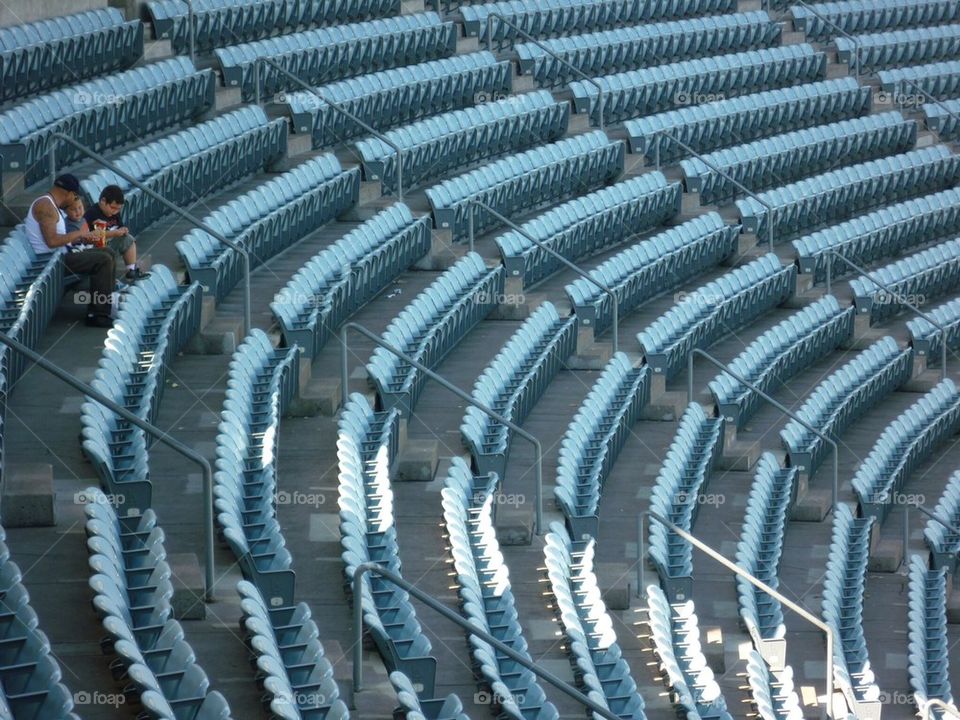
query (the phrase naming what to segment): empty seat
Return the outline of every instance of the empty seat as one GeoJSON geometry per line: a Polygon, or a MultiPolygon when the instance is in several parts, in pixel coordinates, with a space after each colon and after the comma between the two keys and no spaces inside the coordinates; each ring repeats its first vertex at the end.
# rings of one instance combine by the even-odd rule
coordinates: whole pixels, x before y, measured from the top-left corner
{"type": "Polygon", "coordinates": [[[960,24],[943,24],[929,27],[856,35],[855,40],[847,37],[838,37],[834,40],[840,62],[846,63],[852,68],[859,64],[861,71],[873,71],[888,68],[927,63],[956,57],[960,48],[960,24]]]}
{"type": "Polygon", "coordinates": [[[946,99],[960,95],[960,61],[948,60],[943,62],[879,71],[877,75],[883,89],[893,96],[894,101],[909,105],[915,105],[927,102],[929,96],[939,99],[946,99]]]}
{"type": "Polygon", "coordinates": [[[751,650],[747,659],[747,676],[751,694],[751,702],[762,720],[801,720],[804,716],[802,707],[794,685],[792,668],[788,666],[780,671],[772,670],[757,650],[751,650]]]}
{"type": "Polygon", "coordinates": [[[947,23],[960,19],[960,8],[950,0],[845,0],[838,2],[818,3],[813,10],[801,5],[790,6],[794,28],[805,33],[806,38],[812,40],[828,40],[839,35],[861,33],[947,23]]]}
{"type": "MultiPolygon", "coordinates": [[[[960,536],[944,524],[931,518],[927,522],[924,532],[924,539],[930,550],[931,564],[934,569],[944,568],[952,574],[958,566],[958,553],[960,553],[960,536]]],[[[934,511],[935,515],[954,527],[960,526],[960,472],[954,472],[949,479],[934,511]]]]}
{"type": "MultiPolygon", "coordinates": [[[[939,362],[942,354],[943,333],[924,318],[916,317],[907,321],[911,339],[910,343],[915,354],[926,357],[927,364],[934,364],[939,362]]],[[[960,342],[960,300],[954,299],[926,312],[929,316],[946,330],[946,341],[948,350],[956,348],[960,342]]]]}
{"type": "Polygon", "coordinates": [[[956,139],[960,130],[960,126],[954,117],[960,117],[960,99],[950,99],[934,103],[924,104],[921,108],[925,118],[926,126],[937,133],[938,137],[944,142],[956,139]]]}
{"type": "Polygon", "coordinates": [[[912,554],[909,565],[908,638],[908,670],[916,704],[920,710],[929,712],[928,717],[939,719],[950,715],[941,709],[934,707],[927,710],[927,703],[932,699],[937,699],[950,706],[954,706],[949,677],[949,640],[947,628],[947,577],[943,569],[929,569],[921,556],[912,554]]]}
{"type": "Polygon", "coordinates": [[[443,698],[421,698],[409,677],[399,671],[390,672],[389,678],[397,694],[399,706],[395,712],[401,712],[410,720],[421,717],[436,720],[470,720],[464,711],[463,703],[457,695],[452,693],[443,698]]]}

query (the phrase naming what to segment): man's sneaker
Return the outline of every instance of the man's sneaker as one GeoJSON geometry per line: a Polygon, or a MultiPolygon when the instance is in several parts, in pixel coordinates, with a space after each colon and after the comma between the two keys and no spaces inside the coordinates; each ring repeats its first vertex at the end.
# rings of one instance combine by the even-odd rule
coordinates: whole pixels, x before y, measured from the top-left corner
{"type": "Polygon", "coordinates": [[[113,327],[113,320],[109,315],[92,313],[88,313],[86,317],[85,323],[87,326],[105,329],[109,329],[113,327]]]}
{"type": "Polygon", "coordinates": [[[128,271],[123,277],[123,281],[130,285],[140,280],[148,278],[151,274],[143,272],[138,266],[128,271]]]}

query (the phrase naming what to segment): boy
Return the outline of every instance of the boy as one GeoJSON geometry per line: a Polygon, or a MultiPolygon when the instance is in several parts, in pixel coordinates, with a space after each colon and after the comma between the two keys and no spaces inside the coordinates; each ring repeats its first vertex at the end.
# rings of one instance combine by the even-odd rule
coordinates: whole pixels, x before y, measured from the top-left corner
{"type": "MultiPolygon", "coordinates": [[[[65,211],[65,215],[66,229],[68,233],[77,231],[81,231],[85,234],[89,233],[89,229],[84,216],[85,212],[85,208],[82,200],[77,197],[77,200],[68,206],[65,211]]],[[[80,247],[80,243],[75,243],[76,247],[80,247]]]]}
{"type": "Polygon", "coordinates": [[[137,254],[136,245],[128,230],[122,223],[120,212],[124,203],[124,196],[120,186],[108,185],[101,192],[98,203],[86,211],[84,218],[90,230],[95,233],[101,233],[106,240],[107,247],[122,257],[127,268],[123,280],[128,283],[134,283],[149,276],[137,267],[137,254]]]}

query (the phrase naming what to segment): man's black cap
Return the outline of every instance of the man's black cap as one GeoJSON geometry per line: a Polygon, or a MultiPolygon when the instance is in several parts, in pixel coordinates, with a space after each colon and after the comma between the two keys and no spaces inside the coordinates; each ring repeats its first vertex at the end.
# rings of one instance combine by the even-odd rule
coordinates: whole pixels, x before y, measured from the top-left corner
{"type": "Polygon", "coordinates": [[[54,181],[54,186],[69,192],[80,193],[80,184],[78,179],[72,174],[61,174],[54,181]]]}

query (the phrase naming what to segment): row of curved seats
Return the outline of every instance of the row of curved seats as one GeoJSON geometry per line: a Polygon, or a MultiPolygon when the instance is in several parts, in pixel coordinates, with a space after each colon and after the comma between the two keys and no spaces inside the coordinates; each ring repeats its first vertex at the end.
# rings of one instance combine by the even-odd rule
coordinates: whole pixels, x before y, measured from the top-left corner
{"type": "MultiPolygon", "coordinates": [[[[680,418],[674,438],[664,458],[651,493],[650,510],[688,532],[692,532],[700,506],[700,498],[707,488],[715,459],[721,454],[725,419],[708,417],[699,403],[690,403],[680,418]]],[[[656,570],[665,593],[672,602],[681,601],[692,598],[693,549],[690,543],[656,520],[651,519],[649,530],[649,556],[656,570]]]]}
{"type": "MultiPolygon", "coordinates": [[[[956,234],[960,229],[960,190],[954,188],[889,206],[813,233],[792,242],[802,272],[813,274],[815,281],[822,281],[826,276],[827,265],[832,261],[827,254],[832,251],[857,264],[864,265],[883,257],[894,256],[935,239],[956,234]]],[[[831,273],[834,277],[849,275],[853,270],[841,261],[832,262],[831,273]]]]}
{"type": "Polygon", "coordinates": [[[409,677],[399,671],[390,672],[389,678],[398,697],[399,705],[395,712],[400,714],[408,720],[465,720],[470,720],[464,711],[463,703],[457,695],[452,693],[441,699],[424,699],[420,698],[409,677]]]}
{"type": "MultiPolygon", "coordinates": [[[[260,265],[332,220],[354,205],[359,200],[360,174],[357,168],[343,169],[334,155],[326,154],[306,161],[222,205],[203,218],[203,223],[249,252],[251,269],[260,265]]],[[[182,239],[176,242],[176,247],[191,280],[200,282],[206,293],[221,302],[243,278],[243,259],[240,253],[225,245],[199,228],[193,228],[182,239]]]]}
{"type": "Polygon", "coordinates": [[[838,37],[834,40],[840,62],[846,63],[852,68],[859,64],[861,71],[876,71],[885,68],[925,63],[955,58],[960,50],[960,24],[944,24],[936,26],[857,35],[854,40],[847,37],[838,37]]]}
{"type": "Polygon", "coordinates": [[[122,12],[115,8],[103,8],[0,28],[0,102],[14,100],[43,91],[98,75],[124,69],[134,64],[143,55],[143,25],[137,20],[126,22],[122,12]]]}
{"type": "MultiPolygon", "coordinates": [[[[172,273],[159,264],[143,282],[127,289],[121,299],[118,316],[109,333],[91,386],[144,421],[152,422],[156,417],[165,383],[167,365],[200,326],[201,292],[198,285],[179,288],[172,273]]],[[[125,514],[135,514],[152,506],[152,484],[149,478],[149,440],[144,432],[98,403],[87,401],[80,407],[81,441],[84,453],[108,493],[124,500],[120,503],[125,514]]]]}
{"type": "Polygon", "coordinates": [[[624,125],[629,136],[631,152],[644,154],[647,162],[672,162],[690,155],[671,136],[700,153],[706,153],[730,145],[819,124],[857,117],[870,110],[872,92],[870,86],[862,86],[852,77],[843,77],[700,103],[653,115],[625,121],[624,125]]]}
{"type": "Polygon", "coordinates": [[[446,57],[454,54],[456,47],[455,25],[450,22],[443,22],[435,12],[425,12],[301,32],[218,49],[215,53],[226,86],[240,88],[242,100],[249,101],[255,100],[258,74],[261,97],[270,97],[282,91],[301,88],[270,65],[257,63],[259,57],[268,57],[304,82],[313,85],[380,70],[446,57]]]}
{"type": "MultiPolygon", "coordinates": [[[[499,480],[495,475],[474,477],[466,463],[460,457],[453,457],[442,493],[444,525],[453,561],[453,571],[462,614],[472,624],[490,634],[533,663],[523,635],[509,578],[509,570],[499,546],[491,512],[499,480]]],[[[499,717],[509,720],[559,720],[559,711],[548,701],[535,673],[498,651],[487,642],[469,633],[466,638],[470,650],[471,666],[480,686],[489,690],[491,711],[499,717]]]]}
{"type": "MultiPolygon", "coordinates": [[[[502,266],[488,269],[481,256],[471,252],[446,271],[407,305],[390,323],[382,335],[382,340],[428,367],[434,366],[469,333],[472,328],[490,313],[503,291],[504,275],[502,266]]],[[[376,346],[366,366],[368,375],[377,391],[378,405],[386,409],[398,406],[405,417],[412,413],[426,379],[423,373],[383,347],[376,346]]]]}
{"type": "Polygon", "coordinates": [[[890,293],[871,279],[861,277],[849,282],[858,313],[869,313],[871,324],[894,316],[903,310],[905,300],[914,305],[921,297],[924,303],[938,296],[955,290],[960,284],[960,239],[953,239],[916,253],[886,266],[872,271],[870,275],[889,289],[890,293]]]}
{"type": "Polygon", "coordinates": [[[865,515],[878,518],[882,524],[894,504],[900,504],[896,497],[901,494],[914,468],[932,453],[937,444],[953,435],[960,427],[960,392],[950,379],[944,379],[886,427],[865,459],[860,463],[851,483],[859,500],[861,512],[865,515]]]}
{"type": "MultiPolygon", "coordinates": [[[[944,339],[941,331],[924,318],[917,317],[909,319],[906,324],[910,334],[910,344],[916,354],[925,356],[927,363],[931,365],[940,362],[942,346],[944,339]]],[[[931,318],[946,329],[946,341],[948,350],[956,348],[960,343],[960,300],[954,299],[926,312],[931,318]]]]}
{"type": "Polygon", "coordinates": [[[923,105],[921,109],[925,118],[925,123],[928,128],[936,131],[939,138],[944,142],[955,140],[960,132],[960,123],[957,122],[956,117],[960,117],[960,99],[948,99],[935,103],[928,103],[923,105]]]}
{"type": "Polygon", "coordinates": [[[301,603],[270,603],[255,584],[245,580],[238,583],[237,590],[241,598],[241,627],[251,651],[250,658],[264,689],[263,702],[273,717],[279,720],[347,720],[350,716],[346,704],[339,697],[339,689],[333,677],[333,668],[319,639],[319,632],[308,605],[301,603]]]}
{"type": "MultiPolygon", "coordinates": [[[[544,301],[517,330],[475,381],[471,395],[474,400],[517,425],[522,423],[576,346],[577,316],[562,318],[551,303],[544,301]]],[[[504,478],[512,440],[512,430],[474,407],[468,404],[460,428],[461,437],[471,456],[473,469],[480,475],[492,473],[504,478]]]]}
{"type": "Polygon", "coordinates": [[[361,598],[353,596],[353,579],[359,565],[368,562],[377,563],[397,574],[402,574],[393,507],[394,497],[390,482],[390,466],[396,454],[400,416],[397,408],[375,413],[362,395],[353,393],[344,408],[338,425],[337,452],[339,472],[338,495],[341,545],[347,583],[346,589],[353,603],[361,603],[364,624],[389,671],[400,670],[423,688],[424,697],[433,698],[437,665],[429,638],[423,631],[408,593],[382,578],[367,573],[361,580],[361,598]]]}
{"type": "MultiPolygon", "coordinates": [[[[193,0],[194,49],[202,51],[277,34],[284,34],[300,28],[388,15],[400,14],[401,0],[337,0],[333,2],[314,0],[258,0],[193,0]]],[[[153,25],[155,38],[170,40],[174,52],[182,54],[190,50],[190,22],[188,2],[184,0],[150,0],[144,4],[153,25]]]]}
{"type": "MultiPolygon", "coordinates": [[[[796,412],[797,416],[829,437],[840,437],[845,429],[891,392],[898,388],[912,376],[912,353],[910,349],[901,349],[892,337],[886,336],[871,345],[825,379],[810,393],[796,412]]],[[[810,478],[832,449],[815,434],[793,420],[789,420],[779,434],[786,452],[788,465],[805,472],[810,478]]]]}
{"type": "Polygon", "coordinates": [[[281,416],[297,391],[299,359],[298,347],[274,350],[266,333],[254,328],[234,353],[229,366],[226,396],[218,429],[214,481],[215,511],[223,538],[234,554],[245,579],[253,583],[272,606],[293,604],[295,580],[291,557],[276,516],[275,504],[278,488],[276,475],[277,435],[281,416]]]}
{"type": "Polygon", "coordinates": [[[565,64],[535,43],[523,42],[515,46],[521,75],[530,74],[540,87],[555,87],[581,76],[570,68],[570,65],[589,76],[613,73],[654,64],[760,48],[778,44],[781,33],[780,25],[772,22],[765,11],[748,12],[622,27],[579,35],[573,35],[543,40],[541,44],[569,65],[565,64]]]}
{"type": "MultiPolygon", "coordinates": [[[[682,191],[679,182],[670,183],[661,172],[651,172],[628,179],[573,199],[550,209],[520,226],[524,231],[572,262],[590,256],[605,248],[657,226],[677,214],[680,210],[682,191]]],[[[558,259],[530,241],[525,235],[509,230],[495,239],[508,275],[522,277],[524,288],[544,280],[563,266],[558,259]]],[[[581,315],[582,322],[590,320],[581,315]]]]}
{"type": "MultiPolygon", "coordinates": [[[[732,370],[765,393],[800,372],[817,360],[828,355],[852,337],[855,311],[851,305],[842,308],[834,296],[827,295],[802,309],[765,332],[748,345],[729,365],[732,370]]],[[[740,429],[751,418],[761,402],[759,395],[729,374],[721,372],[708,384],[720,415],[740,429]]]]}
{"type": "Polygon", "coordinates": [[[514,28],[498,20],[498,15],[527,34],[536,37],[558,36],[610,27],[648,22],[667,18],[726,13],[736,11],[736,3],[731,0],[670,0],[662,3],[652,4],[637,0],[544,0],[532,5],[521,0],[501,0],[503,1],[471,5],[465,5],[460,8],[466,36],[494,42],[501,46],[510,44],[520,36],[514,28]],[[488,20],[492,16],[491,37],[487,38],[488,20]]]}
{"type": "Polygon", "coordinates": [[[933,26],[954,21],[960,18],[960,8],[949,0],[843,0],[838,2],[818,3],[814,10],[800,5],[790,6],[794,28],[805,33],[806,39],[824,41],[839,35],[865,33],[894,29],[903,29],[916,26],[933,26]]]}
{"type": "MultiPolygon", "coordinates": [[[[334,82],[317,88],[321,95],[337,103],[360,120],[381,130],[442,112],[469,106],[481,99],[492,100],[508,95],[512,88],[512,70],[508,61],[500,61],[490,52],[475,52],[367,74],[334,82]]],[[[311,134],[313,148],[321,148],[341,143],[367,134],[362,127],[311,93],[297,91],[285,93],[280,100],[287,105],[295,132],[311,134]]]]}
{"type": "Polygon", "coordinates": [[[212,691],[206,674],[195,661],[194,650],[184,638],[183,629],[173,617],[172,599],[174,592],[164,541],[164,535],[151,509],[138,516],[118,517],[110,498],[95,487],[84,490],[88,560],[91,573],[89,584],[94,594],[93,605],[107,634],[104,649],[116,655],[110,665],[113,677],[124,685],[124,694],[139,697],[147,718],[187,718],[198,720],[229,720],[232,712],[220,692],[212,691]]]}
{"type": "MultiPolygon", "coordinates": [[[[651,298],[677,286],[717,265],[736,251],[738,227],[726,224],[717,212],[710,212],[696,217],[631,246],[605,261],[589,272],[590,276],[610,288],[617,297],[618,310],[621,317],[635,309],[651,298]]],[[[612,302],[609,296],[596,285],[585,278],[578,278],[564,288],[582,326],[593,325],[595,334],[610,327],[612,320],[612,302]]]]}
{"type": "Polygon", "coordinates": [[[796,265],[783,266],[775,253],[769,253],[748,264],[735,269],[691,292],[638,334],[637,338],[646,361],[654,373],[661,373],[669,379],[684,367],[691,351],[695,348],[706,348],[722,336],[747,324],[760,315],[793,295],[796,283],[796,265]]]}
{"type": "Polygon", "coordinates": [[[436,179],[459,167],[470,165],[482,160],[559,139],[567,132],[570,110],[569,102],[556,102],[549,91],[541,90],[430,117],[385,133],[386,137],[401,149],[399,158],[395,149],[379,138],[371,137],[356,142],[366,180],[380,180],[384,194],[396,193],[398,185],[398,165],[402,162],[404,189],[418,186],[426,180],[436,179]]]}
{"type": "Polygon", "coordinates": [[[670,700],[685,717],[706,720],[732,720],[718,683],[706,660],[700,640],[700,632],[695,607],[692,599],[672,603],[658,585],[651,584],[646,589],[648,604],[648,622],[653,648],[657,656],[659,669],[670,692],[670,700]]]}
{"type": "Polygon", "coordinates": [[[803,720],[803,709],[795,689],[792,668],[788,666],[779,672],[771,669],[757,650],[750,650],[747,659],[746,673],[751,693],[751,701],[759,717],[769,720],[803,720]]]}
{"type": "MultiPolygon", "coordinates": [[[[930,551],[931,566],[935,569],[945,569],[951,574],[956,571],[958,564],[958,553],[960,553],[960,536],[939,522],[929,518],[924,531],[925,542],[930,551]]],[[[960,473],[955,472],[950,477],[934,510],[936,516],[945,520],[955,527],[960,525],[960,473]]]]}
{"type": "Polygon", "coordinates": [[[960,95],[960,60],[947,60],[942,62],[879,71],[877,75],[883,89],[894,96],[901,95],[912,98],[919,94],[927,93],[935,98],[948,98],[960,95]]]}
{"type": "MultiPolygon", "coordinates": [[[[32,348],[36,348],[46,328],[59,306],[64,287],[63,250],[57,250],[48,255],[36,255],[22,224],[16,226],[0,243],[0,267],[4,267],[4,273],[0,274],[0,331],[32,348]]],[[[4,346],[0,350],[0,369],[6,378],[7,386],[11,393],[25,366],[25,361],[21,353],[14,353],[4,346]]]]}
{"type": "Polygon", "coordinates": [[[596,538],[573,542],[562,524],[554,522],[545,538],[545,569],[555,601],[554,612],[566,636],[568,657],[574,675],[581,689],[587,696],[619,717],[634,720],[645,720],[644,701],[639,693],[629,665],[623,656],[612,621],[605,605],[594,568],[596,538]]]}
{"type": "MultiPolygon", "coordinates": [[[[64,133],[96,152],[111,149],[199,116],[214,106],[215,75],[209,70],[198,71],[187,58],[173,58],[89,81],[27,100],[0,113],[0,170],[23,172],[28,185],[43,179],[49,171],[48,157],[52,146],[52,133],[64,133]]],[[[57,167],[64,167],[85,157],[73,147],[60,143],[56,149],[57,167]]]]}
{"type": "Polygon", "coordinates": [[[907,120],[898,112],[890,112],[797,130],[710,153],[702,159],[695,157],[680,162],[687,190],[698,193],[702,205],[733,199],[742,192],[734,181],[754,191],[777,185],[833,167],[838,162],[851,163],[907,151],[916,143],[918,128],[915,121],[907,120]]]}
{"type": "Polygon", "coordinates": [[[881,697],[870,662],[862,621],[864,593],[872,527],[876,517],[856,517],[847,505],[839,504],[835,507],[831,542],[823,588],[822,609],[823,619],[831,628],[835,640],[833,645],[835,686],[846,700],[848,713],[865,718],[879,718],[881,697]]]}
{"type": "Polygon", "coordinates": [[[561,442],[558,460],[555,493],[557,503],[564,515],[572,537],[578,539],[588,535],[596,537],[598,533],[598,510],[603,486],[634,423],[649,400],[650,392],[650,373],[646,366],[634,367],[626,355],[621,352],[612,357],[580,406],[561,442]]]}
{"type": "MultiPolygon", "coordinates": [[[[114,161],[117,166],[173,203],[182,207],[190,206],[199,199],[256,172],[285,155],[287,146],[287,128],[283,118],[270,121],[260,107],[252,106],[239,109],[147,144],[123,154],[114,161]]],[[[81,181],[82,190],[94,204],[104,187],[112,184],[120,186],[125,193],[124,222],[134,236],[170,211],[166,207],[108,169],[99,169],[81,181]]]]}
{"type": "MultiPolygon", "coordinates": [[[[736,555],[737,564],[756,578],[775,590],[779,588],[779,571],[789,510],[796,492],[797,468],[781,468],[775,456],[765,451],[759,458],[750,492],[736,555]]],[[[764,665],[777,672],[786,670],[786,630],[780,601],[737,575],[736,582],[740,622],[750,636],[754,648],[761,658],[764,665]]]]}
{"type": "MultiPolygon", "coordinates": [[[[923,713],[929,700],[938,699],[950,706],[954,705],[949,676],[949,655],[946,607],[947,597],[947,575],[943,569],[930,569],[920,555],[912,555],[909,566],[908,615],[908,671],[918,709],[923,713]]],[[[949,716],[941,709],[931,707],[929,717],[938,719],[949,716]]]]}
{"type": "Polygon", "coordinates": [[[696,99],[773,89],[824,79],[826,70],[826,57],[809,45],[801,44],[689,60],[594,78],[592,83],[580,80],[569,82],[575,113],[590,113],[591,122],[598,124],[601,114],[607,123],[613,123],[678,107],[696,99]],[[603,89],[602,108],[598,88],[603,89]]]}
{"type": "Polygon", "coordinates": [[[922,194],[936,192],[953,186],[960,177],[960,158],[945,145],[941,144],[833,170],[758,194],[761,202],[751,197],[739,198],[736,203],[744,229],[766,239],[770,223],[776,238],[793,235],[812,227],[831,224],[873,208],[922,194]],[[763,203],[773,207],[771,212],[763,203]]]}
{"type": "Polygon", "coordinates": [[[469,204],[470,199],[481,201],[505,216],[533,210],[606,183],[623,172],[626,148],[624,141],[612,141],[603,131],[593,131],[534,148],[518,154],[506,157],[432,186],[425,191],[433,213],[436,228],[450,228],[455,239],[466,237],[468,230],[468,215],[473,214],[474,231],[480,233],[499,223],[490,214],[469,204]]]}
{"type": "Polygon", "coordinates": [[[301,267],[275,296],[269,307],[280,325],[286,345],[298,345],[307,359],[315,357],[340,325],[351,315],[368,302],[412,264],[429,252],[431,244],[429,216],[414,217],[406,205],[398,203],[383,210],[322,250],[301,267]]]}

